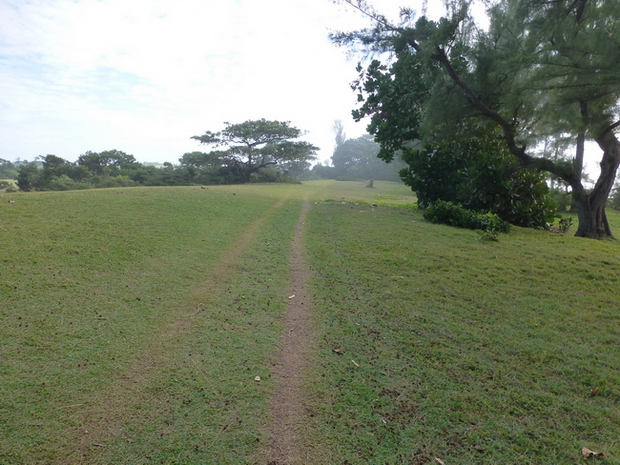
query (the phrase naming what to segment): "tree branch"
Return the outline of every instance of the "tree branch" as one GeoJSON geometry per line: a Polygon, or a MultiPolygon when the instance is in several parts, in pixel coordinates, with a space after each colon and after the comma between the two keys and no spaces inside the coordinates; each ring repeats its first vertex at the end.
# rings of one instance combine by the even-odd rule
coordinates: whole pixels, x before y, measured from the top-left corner
{"type": "Polygon", "coordinates": [[[367,16],[377,23],[383,25],[386,29],[395,31],[399,31],[400,29],[395,27],[387,21],[385,17],[375,12],[374,9],[363,0],[344,0],[344,2],[360,12],[364,15],[367,16]]]}
{"type": "Polygon", "coordinates": [[[612,131],[618,127],[620,127],[620,120],[605,128],[602,132],[601,132],[597,138],[598,139],[603,139],[608,133],[612,131]]]}

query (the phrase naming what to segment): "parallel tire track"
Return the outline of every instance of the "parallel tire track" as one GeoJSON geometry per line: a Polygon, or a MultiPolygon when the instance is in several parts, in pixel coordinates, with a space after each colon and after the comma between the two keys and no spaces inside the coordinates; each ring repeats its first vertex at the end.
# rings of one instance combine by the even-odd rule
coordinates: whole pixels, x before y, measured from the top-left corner
{"type": "MultiPolygon", "coordinates": [[[[79,425],[72,434],[76,437],[74,453],[69,457],[63,457],[59,463],[89,463],[93,443],[104,444],[112,437],[121,434],[127,410],[133,403],[141,385],[148,381],[149,375],[159,369],[165,361],[165,345],[181,337],[184,327],[190,327],[200,311],[195,308],[186,307],[177,309],[169,322],[152,335],[149,346],[142,348],[132,365],[117,377],[112,389],[92,399],[79,415],[79,425]]],[[[222,284],[228,279],[265,223],[284,203],[286,199],[281,199],[253,222],[234,243],[221,254],[211,271],[206,282],[195,293],[194,297],[201,301],[203,305],[207,304],[211,296],[217,293],[222,284]]]]}

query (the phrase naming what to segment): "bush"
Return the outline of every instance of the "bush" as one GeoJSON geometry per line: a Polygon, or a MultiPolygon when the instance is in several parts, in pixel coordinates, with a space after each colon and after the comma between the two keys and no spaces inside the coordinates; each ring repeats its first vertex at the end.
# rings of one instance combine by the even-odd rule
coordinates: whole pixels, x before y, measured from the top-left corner
{"type": "Polygon", "coordinates": [[[478,229],[496,234],[501,232],[508,233],[510,230],[510,223],[499,218],[496,214],[490,213],[479,213],[475,211],[466,209],[459,204],[443,201],[438,201],[424,209],[423,217],[432,222],[470,229],[478,229]]]}
{"type": "Polygon", "coordinates": [[[530,169],[525,169],[515,166],[515,159],[499,136],[493,132],[477,133],[473,131],[467,135],[447,142],[428,145],[420,149],[411,148],[403,150],[403,159],[410,167],[401,171],[402,180],[416,192],[419,206],[424,208],[440,200],[457,203],[471,210],[489,211],[496,214],[504,220],[518,226],[540,228],[552,221],[556,210],[556,204],[548,196],[549,189],[542,174],[530,169]]]}
{"type": "Polygon", "coordinates": [[[59,191],[74,190],[87,189],[92,187],[90,184],[77,182],[73,180],[66,175],[61,176],[52,178],[47,184],[46,189],[50,190],[59,191]]]}
{"type": "Polygon", "coordinates": [[[111,176],[93,176],[91,179],[92,187],[101,188],[128,187],[137,185],[138,184],[128,176],[123,175],[111,176]]]}

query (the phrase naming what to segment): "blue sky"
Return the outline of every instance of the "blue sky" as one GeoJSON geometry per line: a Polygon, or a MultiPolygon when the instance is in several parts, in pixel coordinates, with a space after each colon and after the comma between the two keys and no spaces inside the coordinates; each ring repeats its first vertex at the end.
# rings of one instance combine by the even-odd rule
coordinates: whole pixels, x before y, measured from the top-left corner
{"type": "MultiPolygon", "coordinates": [[[[356,60],[347,59],[346,52],[329,43],[328,31],[363,27],[369,23],[354,11],[325,0],[0,0],[0,158],[33,160],[38,155],[54,154],[72,161],[84,152],[117,149],[134,155],[140,162],[175,162],[186,152],[205,149],[189,137],[221,129],[224,121],[235,122],[261,118],[289,121],[307,133],[304,139],[320,147],[319,159],[328,160],[333,149],[332,121],[341,119],[350,138],[363,134],[365,125],[353,123],[350,113],[357,103],[348,83],[356,78],[356,60]]],[[[380,10],[396,16],[400,1],[380,0],[380,10]]],[[[421,6],[421,0],[415,0],[408,6],[421,6]]]]}

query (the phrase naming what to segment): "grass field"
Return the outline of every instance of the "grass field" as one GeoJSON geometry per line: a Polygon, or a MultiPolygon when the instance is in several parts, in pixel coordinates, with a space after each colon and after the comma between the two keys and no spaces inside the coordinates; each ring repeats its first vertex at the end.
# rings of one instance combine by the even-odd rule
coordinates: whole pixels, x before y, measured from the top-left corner
{"type": "MultiPolygon", "coordinates": [[[[361,183],[325,181],[291,185],[108,189],[73,192],[9,193],[0,194],[0,305],[0,464],[252,463],[256,449],[265,444],[260,427],[269,419],[269,403],[274,387],[270,377],[286,307],[291,243],[303,199],[312,203],[305,234],[317,342],[306,384],[308,407],[304,437],[309,464],[433,464],[568,464],[584,463],[582,446],[606,455],[586,460],[602,464],[620,464],[620,307],[618,300],[620,245],[518,228],[496,242],[481,241],[479,232],[428,224],[412,206],[416,198],[402,185],[377,182],[372,190],[361,183]]],[[[617,232],[620,218],[609,212],[617,232]]]]}

